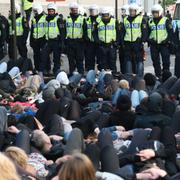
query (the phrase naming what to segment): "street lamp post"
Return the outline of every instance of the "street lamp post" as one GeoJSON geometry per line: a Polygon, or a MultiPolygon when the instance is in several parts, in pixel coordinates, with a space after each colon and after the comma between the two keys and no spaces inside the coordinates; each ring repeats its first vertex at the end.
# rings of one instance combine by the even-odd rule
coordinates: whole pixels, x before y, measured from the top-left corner
{"type": "Polygon", "coordinates": [[[115,0],[115,17],[118,21],[118,0],[115,0]]]}
{"type": "Polygon", "coordinates": [[[12,27],[13,37],[13,60],[17,60],[17,56],[16,41],[17,41],[16,38],[16,18],[15,5],[15,1],[14,0],[10,0],[11,8],[12,23],[12,27]]]}

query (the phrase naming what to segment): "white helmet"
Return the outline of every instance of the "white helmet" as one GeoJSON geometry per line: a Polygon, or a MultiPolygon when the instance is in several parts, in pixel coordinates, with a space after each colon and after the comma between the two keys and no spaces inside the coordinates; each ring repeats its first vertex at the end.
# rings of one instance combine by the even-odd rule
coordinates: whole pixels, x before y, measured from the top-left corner
{"type": "Polygon", "coordinates": [[[41,4],[33,4],[33,7],[32,8],[35,12],[36,10],[38,14],[41,14],[43,12],[43,8],[41,4]]]}
{"type": "Polygon", "coordinates": [[[55,3],[49,3],[47,7],[48,10],[52,9],[56,11],[57,11],[57,7],[55,3]]]}
{"type": "Polygon", "coordinates": [[[71,2],[69,5],[69,9],[78,9],[79,7],[78,3],[74,2],[71,2]]]}
{"type": "Polygon", "coordinates": [[[139,13],[143,13],[144,8],[141,6],[139,6],[139,13]]]}
{"type": "Polygon", "coordinates": [[[82,6],[81,5],[78,9],[78,13],[83,16],[86,12],[86,9],[82,6]]]}
{"type": "Polygon", "coordinates": [[[127,4],[126,4],[122,6],[121,9],[122,10],[128,10],[129,9],[129,5],[127,4]]]}
{"type": "Polygon", "coordinates": [[[90,14],[95,16],[99,14],[99,7],[95,4],[94,4],[90,6],[89,7],[90,14]]]}
{"type": "Polygon", "coordinates": [[[129,13],[129,6],[130,5],[126,4],[121,7],[121,11],[124,11],[124,14],[128,15],[129,13]]]}
{"type": "Polygon", "coordinates": [[[139,11],[139,7],[138,4],[134,3],[133,3],[129,5],[129,10],[136,10],[137,13],[139,11]]]}
{"type": "Polygon", "coordinates": [[[103,7],[101,10],[101,14],[110,14],[111,12],[110,8],[108,7],[103,7]]]}
{"type": "Polygon", "coordinates": [[[19,4],[15,4],[15,10],[18,15],[21,11],[21,8],[19,4]]]}
{"type": "Polygon", "coordinates": [[[89,10],[99,10],[99,8],[96,4],[92,4],[94,5],[89,6],[89,10]]]}
{"type": "Polygon", "coordinates": [[[151,8],[151,12],[155,11],[160,13],[158,14],[161,15],[163,14],[163,9],[161,5],[160,4],[156,4],[151,8]]]}

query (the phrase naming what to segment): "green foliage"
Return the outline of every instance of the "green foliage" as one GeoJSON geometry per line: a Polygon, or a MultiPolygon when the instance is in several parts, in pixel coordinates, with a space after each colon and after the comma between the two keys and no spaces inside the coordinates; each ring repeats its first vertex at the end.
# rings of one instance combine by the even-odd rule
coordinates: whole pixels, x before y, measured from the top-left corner
{"type": "Polygon", "coordinates": [[[165,4],[166,6],[171,5],[176,3],[176,0],[165,0],[165,4]]]}

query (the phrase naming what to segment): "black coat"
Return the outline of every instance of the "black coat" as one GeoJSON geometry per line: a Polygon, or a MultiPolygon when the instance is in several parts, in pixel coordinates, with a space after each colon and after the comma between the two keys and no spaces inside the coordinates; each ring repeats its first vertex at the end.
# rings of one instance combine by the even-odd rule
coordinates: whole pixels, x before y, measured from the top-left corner
{"type": "Polygon", "coordinates": [[[126,130],[130,130],[133,129],[134,124],[136,116],[134,112],[130,111],[116,111],[118,112],[114,112],[110,115],[109,120],[109,126],[121,126],[125,127],[126,130]]]}

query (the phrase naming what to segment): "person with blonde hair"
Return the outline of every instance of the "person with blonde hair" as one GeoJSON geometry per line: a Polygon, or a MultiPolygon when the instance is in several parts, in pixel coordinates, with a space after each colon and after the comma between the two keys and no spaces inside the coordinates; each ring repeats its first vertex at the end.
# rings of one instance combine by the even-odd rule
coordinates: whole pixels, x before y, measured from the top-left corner
{"type": "Polygon", "coordinates": [[[25,152],[25,151],[20,148],[13,146],[9,147],[5,150],[5,155],[11,159],[16,165],[24,170],[27,174],[30,173],[30,175],[35,176],[36,176],[37,173],[34,167],[28,164],[28,156],[25,152]]]}
{"type": "Polygon", "coordinates": [[[129,82],[127,80],[123,79],[119,81],[119,87],[114,94],[114,96],[112,96],[112,104],[115,105],[117,104],[117,101],[120,96],[125,95],[129,96],[130,98],[130,92],[129,88],[130,90],[129,82]]]}
{"type": "Polygon", "coordinates": [[[96,180],[95,171],[95,170],[92,163],[87,156],[86,156],[82,154],[74,154],[69,160],[65,162],[60,170],[59,175],[59,180],[92,180],[96,180]]]}
{"type": "Polygon", "coordinates": [[[25,167],[26,169],[28,158],[27,154],[21,149],[17,147],[13,146],[9,147],[5,150],[5,155],[11,159],[20,166],[24,169],[25,167]]]}
{"type": "Polygon", "coordinates": [[[4,155],[5,154],[0,153],[0,179],[3,180],[20,180],[20,179],[16,171],[16,169],[14,165],[10,160],[9,158],[4,155]]]}

